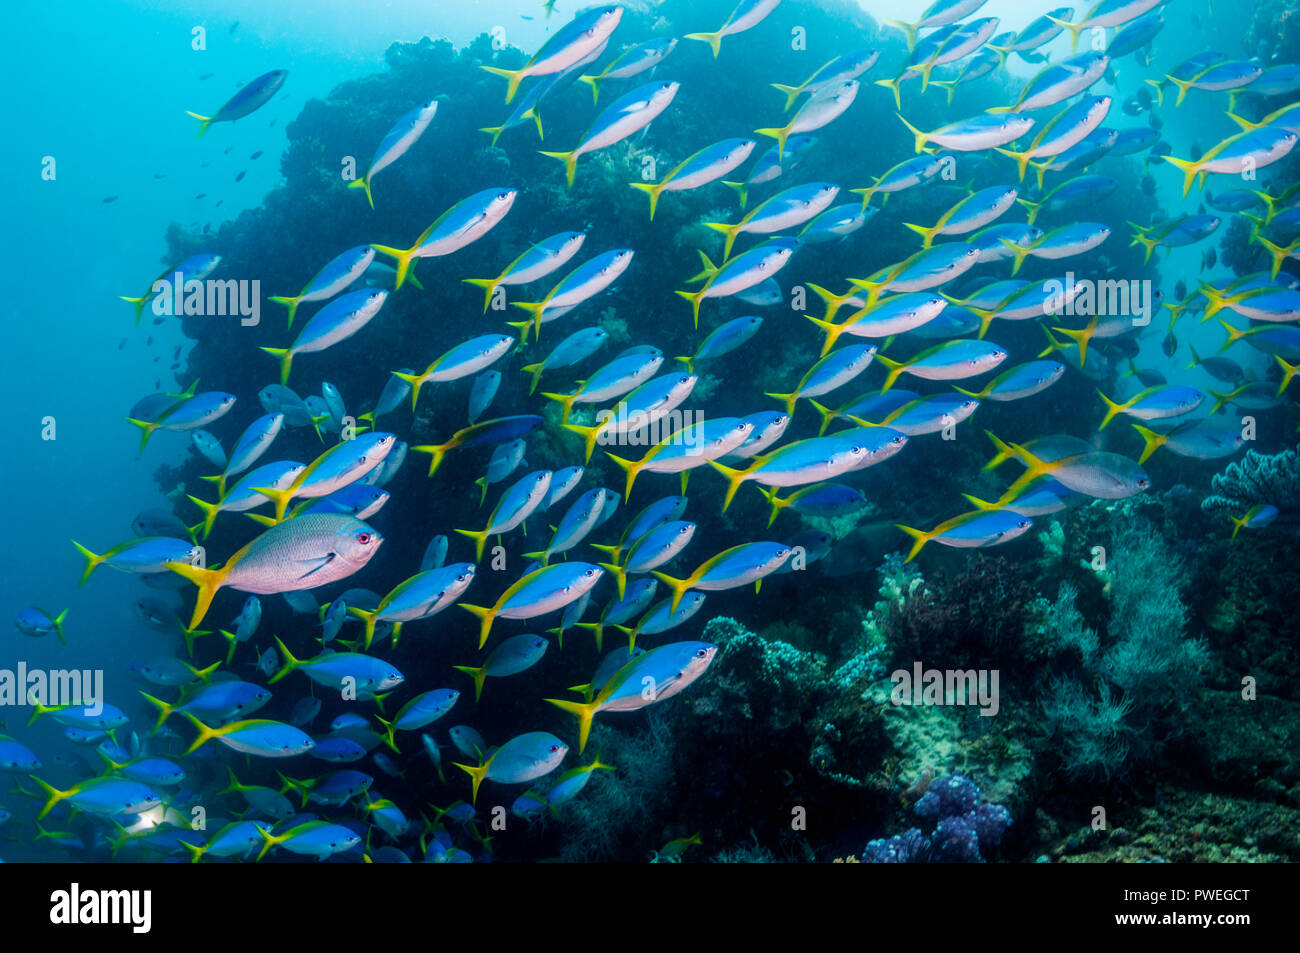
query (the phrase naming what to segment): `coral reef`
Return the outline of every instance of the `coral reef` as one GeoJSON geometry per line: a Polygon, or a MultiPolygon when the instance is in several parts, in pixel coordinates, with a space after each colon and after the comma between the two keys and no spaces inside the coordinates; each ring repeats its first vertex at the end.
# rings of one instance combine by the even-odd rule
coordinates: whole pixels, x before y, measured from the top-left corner
{"type": "Polygon", "coordinates": [[[1293,520],[1300,515],[1300,454],[1296,448],[1271,456],[1251,450],[1240,460],[1230,464],[1210,481],[1212,493],[1201,502],[1202,509],[1209,513],[1226,513],[1239,517],[1256,504],[1273,504],[1282,512],[1280,518],[1289,517],[1293,520]]]}
{"type": "Polygon", "coordinates": [[[914,806],[916,816],[935,823],[927,838],[919,828],[911,828],[902,835],[869,841],[861,856],[862,862],[881,863],[942,862],[985,862],[984,852],[995,851],[1012,821],[1010,812],[1003,805],[981,802],[981,789],[969,778],[959,773],[933,780],[914,806]]]}

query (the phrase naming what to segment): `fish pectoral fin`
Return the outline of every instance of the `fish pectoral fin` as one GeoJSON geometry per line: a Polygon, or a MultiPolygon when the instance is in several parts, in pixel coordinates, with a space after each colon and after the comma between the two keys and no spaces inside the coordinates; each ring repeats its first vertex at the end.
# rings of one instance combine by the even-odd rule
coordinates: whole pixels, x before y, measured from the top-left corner
{"type": "Polygon", "coordinates": [[[301,579],[306,579],[327,566],[336,558],[337,554],[332,552],[313,560],[307,560],[301,561],[303,566],[310,566],[312,567],[297,578],[301,579]]]}

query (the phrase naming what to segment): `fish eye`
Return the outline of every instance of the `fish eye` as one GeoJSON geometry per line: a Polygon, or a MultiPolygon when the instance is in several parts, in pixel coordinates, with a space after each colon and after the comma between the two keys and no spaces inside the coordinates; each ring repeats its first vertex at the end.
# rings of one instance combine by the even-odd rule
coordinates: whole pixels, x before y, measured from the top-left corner
{"type": "Polygon", "coordinates": [[[695,653],[695,657],[703,659],[703,658],[707,657],[707,649],[700,649],[695,653]]]}
{"type": "Polygon", "coordinates": [[[362,533],[357,536],[357,541],[363,545],[368,544],[371,540],[371,534],[367,533],[362,533]]]}

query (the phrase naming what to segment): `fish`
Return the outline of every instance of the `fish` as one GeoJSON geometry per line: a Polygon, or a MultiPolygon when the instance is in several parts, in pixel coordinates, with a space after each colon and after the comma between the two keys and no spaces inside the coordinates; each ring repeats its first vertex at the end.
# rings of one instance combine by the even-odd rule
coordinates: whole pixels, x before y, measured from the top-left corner
{"type": "Polygon", "coordinates": [[[539,338],[542,323],[560,316],[605,290],[625,272],[631,263],[634,253],[631,249],[620,248],[610,250],[595,256],[570,272],[538,302],[510,302],[514,306],[526,311],[532,316],[531,320],[511,324],[521,331],[520,344],[526,344],[528,328],[531,322],[539,338]],[[550,319],[545,315],[551,311],[550,319]]]}
{"type": "Polygon", "coordinates": [[[1045,108],[1067,99],[1087,89],[1102,77],[1110,61],[1104,52],[1090,51],[1047,67],[1041,71],[1027,83],[1014,103],[1008,106],[991,108],[988,114],[1013,114],[1045,108]]]}
{"type": "Polygon", "coordinates": [[[363,188],[372,210],[374,205],[371,187],[372,179],[377,173],[390,165],[407,152],[423,134],[436,114],[439,100],[435,99],[415,107],[399,119],[380,142],[366,172],[363,176],[348,183],[348,188],[363,188]]]}
{"type": "Polygon", "coordinates": [[[786,97],[784,108],[787,113],[798,97],[806,93],[812,95],[824,88],[848,80],[855,79],[871,69],[879,58],[879,50],[872,48],[862,48],[836,57],[821,66],[807,79],[797,86],[792,86],[773,83],[772,87],[783,93],[786,97]]]}
{"type": "Polygon", "coordinates": [[[374,637],[376,622],[392,623],[394,627],[392,632],[393,644],[397,643],[404,624],[431,617],[459,599],[474,580],[475,566],[471,563],[454,563],[445,566],[420,572],[399,584],[382,598],[373,611],[350,605],[347,611],[365,623],[363,644],[368,649],[374,637]]]}
{"type": "Polygon", "coordinates": [[[621,97],[600,113],[579,142],[573,149],[565,151],[541,151],[541,154],[560,161],[564,166],[567,186],[572,188],[576,175],[577,161],[582,155],[597,151],[625,139],[648,125],[664,111],[673,100],[679,88],[677,81],[656,81],[637,88],[621,97]]]}
{"type": "Polygon", "coordinates": [[[508,83],[505,100],[507,104],[513,99],[522,81],[528,77],[544,76],[561,72],[582,60],[592,52],[605,44],[620,23],[624,10],[622,6],[602,6],[586,10],[552,35],[524,66],[514,70],[484,65],[482,69],[506,79],[508,83]]]}
{"type": "Polygon", "coordinates": [[[705,299],[731,296],[752,287],[769,278],[787,264],[800,243],[800,239],[777,237],[727,260],[721,266],[714,266],[704,254],[700,252],[704,267],[704,286],[698,291],[674,291],[678,295],[692,304],[693,326],[698,328],[700,303],[705,299]]]}
{"type": "Polygon", "coordinates": [[[915,23],[896,20],[883,20],[882,23],[899,30],[904,33],[909,51],[915,46],[919,30],[946,26],[967,17],[983,6],[986,0],[935,0],[926,9],[915,23]]]}
{"type": "Polygon", "coordinates": [[[911,562],[928,542],[933,541],[952,547],[967,548],[980,548],[1008,542],[1024,534],[1033,524],[1029,517],[1012,510],[990,510],[978,509],[945,521],[928,532],[896,523],[897,528],[914,539],[905,562],[911,562]]]}
{"type": "Polygon", "coordinates": [[[531,634],[522,634],[505,639],[489,654],[481,666],[452,666],[473,678],[475,689],[475,703],[480,700],[486,677],[505,677],[526,671],[541,660],[549,644],[547,638],[531,634]]]}
{"type": "Polygon", "coordinates": [[[452,763],[469,775],[472,782],[471,804],[476,803],[478,789],[485,779],[508,784],[527,783],[556,769],[570,750],[560,739],[549,733],[539,731],[525,733],[509,740],[478,765],[469,765],[457,762],[452,763]]]}
{"type": "Polygon", "coordinates": [[[1275,504],[1257,504],[1240,517],[1229,517],[1234,525],[1233,533],[1230,538],[1235,539],[1241,528],[1256,529],[1262,528],[1272,523],[1276,519],[1280,512],[1275,504]]]}
{"type": "Polygon", "coordinates": [[[579,561],[572,561],[539,568],[524,575],[511,586],[489,607],[459,603],[460,607],[480,619],[479,649],[485,645],[495,618],[520,619],[531,618],[562,608],[580,597],[594,586],[604,574],[604,570],[596,565],[579,561]]]}
{"type": "Polygon", "coordinates": [[[486,314],[499,287],[530,283],[552,273],[570,261],[582,247],[586,237],[585,232],[569,231],[555,234],[532,245],[517,257],[496,278],[479,278],[463,279],[467,283],[484,288],[485,294],[483,313],[486,314]]]}
{"type": "Polygon", "coordinates": [[[434,475],[448,452],[460,446],[477,446],[495,444],[515,439],[532,431],[543,424],[541,416],[526,414],[493,419],[474,424],[458,431],[443,444],[411,446],[412,451],[428,454],[430,458],[428,477],[434,475]]]}
{"type": "Polygon", "coordinates": [[[69,610],[65,609],[57,614],[50,613],[38,607],[31,607],[21,610],[14,618],[15,625],[21,633],[27,636],[36,638],[45,636],[53,632],[58,635],[59,641],[63,644],[67,644],[66,635],[63,625],[69,610]]]}
{"type": "Polygon", "coordinates": [[[767,127],[756,129],[754,133],[777,139],[777,161],[783,160],[786,143],[793,135],[807,133],[824,127],[844,113],[856,99],[860,86],[857,80],[849,79],[823,87],[813,94],[786,124],[780,127],[767,127]]]}
{"type": "Polygon", "coordinates": [[[261,347],[263,351],[280,361],[280,384],[286,386],[293,359],[297,354],[319,352],[353,336],[375,317],[385,302],[389,292],[377,289],[362,289],[343,295],[313,315],[289,348],[261,347]]]}
{"type": "Polygon", "coordinates": [[[288,70],[273,70],[258,77],[242,87],[211,116],[206,116],[190,111],[186,113],[200,122],[198,137],[202,138],[212,124],[219,122],[230,122],[243,118],[265,105],[283,85],[287,78],[288,70]]]}
{"type": "Polygon", "coordinates": [[[722,233],[725,237],[723,256],[724,261],[731,257],[731,250],[737,236],[742,233],[768,234],[781,231],[804,223],[815,217],[828,208],[838,193],[839,187],[829,183],[812,182],[786,190],[770,198],[749,212],[737,223],[704,222],[706,227],[722,233]]]}
{"type": "Polygon", "coordinates": [[[911,124],[900,115],[899,118],[914,136],[916,152],[921,152],[927,143],[933,143],[947,150],[966,152],[996,149],[1025,135],[1036,124],[1033,119],[1012,113],[1007,115],[988,113],[950,123],[930,132],[924,132],[911,124]]]}
{"type": "Polygon", "coordinates": [[[1195,179],[1208,173],[1236,174],[1247,164],[1256,169],[1265,167],[1283,158],[1291,152],[1297,141],[1297,133],[1280,126],[1265,126],[1241,132],[1224,139],[1197,159],[1183,159],[1167,154],[1160,157],[1182,171],[1184,178],[1182,196],[1186,197],[1195,179]]]}
{"type": "Polygon", "coordinates": [[[710,47],[715,59],[719,56],[722,38],[749,30],[765,19],[779,4],[782,0],[741,0],[721,27],[716,31],[685,34],[685,38],[707,43],[710,47]]]}
{"type": "Polygon", "coordinates": [[[1105,429],[1117,414],[1123,413],[1141,420],[1154,420],[1185,415],[1196,409],[1206,397],[1204,391],[1184,385],[1168,384],[1145,389],[1133,397],[1121,403],[1112,400],[1099,392],[1108,411],[1098,429],[1105,429]]]}
{"type": "Polygon", "coordinates": [[[675,357],[674,359],[684,364],[689,372],[694,374],[696,365],[701,361],[713,361],[741,347],[757,333],[764,320],[758,316],[743,316],[726,322],[710,333],[692,355],[675,357]]]}
{"type": "Polygon", "coordinates": [[[437,358],[420,374],[406,374],[399,371],[393,372],[393,376],[403,381],[410,386],[412,412],[417,408],[419,393],[425,384],[456,380],[479,372],[490,366],[511,350],[517,341],[509,334],[492,333],[475,337],[453,347],[437,358]]]}
{"type": "Polygon", "coordinates": [[[366,272],[374,261],[375,251],[372,247],[364,245],[351,248],[331,259],[295,296],[270,296],[268,300],[285,305],[288,309],[288,325],[291,329],[298,307],[304,302],[314,302],[327,300],[344,291],[366,272]]]}
{"type": "Polygon", "coordinates": [[[396,263],[394,290],[402,287],[416,260],[425,258],[446,256],[467,246],[480,238],[498,224],[510,210],[517,196],[517,190],[509,188],[488,188],[474,194],[451,207],[422,233],[410,248],[403,249],[377,244],[370,245],[374,250],[394,259],[396,263]]]}
{"type": "Polygon", "coordinates": [[[718,180],[745,162],[749,157],[756,145],[756,140],[743,138],[733,138],[723,140],[698,151],[670,170],[658,183],[642,182],[630,182],[630,186],[648,195],[650,210],[650,220],[653,221],[659,197],[663,191],[686,191],[696,189],[718,180]]]}
{"type": "Polygon", "coordinates": [[[601,85],[611,79],[622,79],[631,77],[656,68],[676,48],[678,37],[666,38],[654,38],[628,48],[613,60],[599,73],[578,76],[578,81],[590,86],[592,90],[593,104],[598,102],[601,85]]]}

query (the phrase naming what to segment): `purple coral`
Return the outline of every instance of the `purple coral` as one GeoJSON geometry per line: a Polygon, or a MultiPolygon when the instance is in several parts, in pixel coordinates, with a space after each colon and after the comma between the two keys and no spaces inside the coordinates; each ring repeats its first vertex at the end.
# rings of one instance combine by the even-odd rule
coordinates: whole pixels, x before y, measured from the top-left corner
{"type": "Polygon", "coordinates": [[[905,834],[869,842],[861,857],[863,862],[879,863],[942,862],[968,863],[985,861],[982,852],[995,849],[1012,820],[1009,811],[1002,805],[980,802],[981,790],[972,780],[960,773],[933,781],[913,808],[919,817],[937,822],[928,839],[918,828],[911,828],[905,834]]]}

